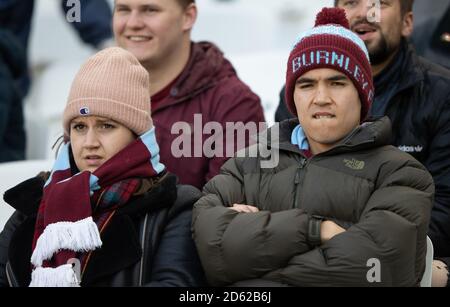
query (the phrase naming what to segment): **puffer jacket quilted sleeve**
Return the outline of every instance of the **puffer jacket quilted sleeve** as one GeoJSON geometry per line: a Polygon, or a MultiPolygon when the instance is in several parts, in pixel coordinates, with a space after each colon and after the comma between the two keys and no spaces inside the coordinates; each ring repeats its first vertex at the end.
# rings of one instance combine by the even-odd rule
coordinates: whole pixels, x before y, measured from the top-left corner
{"type": "Polygon", "coordinates": [[[379,180],[362,213],[359,220],[348,229],[317,248],[308,252],[292,257],[286,267],[266,274],[263,279],[276,280],[295,286],[415,286],[419,284],[425,268],[426,238],[434,192],[434,186],[431,176],[420,163],[404,154],[398,155],[394,153],[387,158],[393,158],[381,167],[378,176],[379,180]]]}
{"type": "Polygon", "coordinates": [[[295,255],[304,253],[309,250],[306,240],[308,217],[302,209],[295,209],[277,212],[261,211],[257,213],[239,213],[229,208],[234,204],[258,205],[247,203],[246,193],[255,193],[250,190],[246,192],[243,183],[243,176],[240,166],[242,159],[231,159],[223,166],[220,174],[212,179],[204,188],[204,196],[194,205],[193,220],[193,228],[194,238],[209,284],[219,286],[230,284],[243,280],[257,278],[264,274],[287,264],[288,260],[295,255]]]}

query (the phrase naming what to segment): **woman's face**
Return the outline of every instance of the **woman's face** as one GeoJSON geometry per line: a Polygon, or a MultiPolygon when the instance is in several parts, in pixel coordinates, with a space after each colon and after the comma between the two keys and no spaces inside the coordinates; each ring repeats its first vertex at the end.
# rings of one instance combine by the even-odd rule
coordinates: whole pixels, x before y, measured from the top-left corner
{"type": "Polygon", "coordinates": [[[70,124],[70,140],[74,158],[77,168],[81,171],[88,171],[93,172],[108,160],[135,140],[135,136],[131,130],[120,124],[110,119],[96,116],[82,116],[72,120],[70,124]]]}

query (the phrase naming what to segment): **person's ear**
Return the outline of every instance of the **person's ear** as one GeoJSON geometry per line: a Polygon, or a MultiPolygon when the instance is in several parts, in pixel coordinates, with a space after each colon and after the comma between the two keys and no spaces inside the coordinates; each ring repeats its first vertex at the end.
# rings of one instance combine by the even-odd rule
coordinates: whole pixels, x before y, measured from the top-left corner
{"type": "Polygon", "coordinates": [[[195,3],[190,3],[184,10],[184,15],[183,30],[185,31],[191,31],[196,21],[198,12],[197,9],[197,7],[195,3]]]}
{"type": "Polygon", "coordinates": [[[414,28],[413,21],[414,21],[413,12],[411,11],[412,12],[408,12],[403,16],[402,27],[402,36],[408,38],[412,35],[413,29],[414,28]]]}

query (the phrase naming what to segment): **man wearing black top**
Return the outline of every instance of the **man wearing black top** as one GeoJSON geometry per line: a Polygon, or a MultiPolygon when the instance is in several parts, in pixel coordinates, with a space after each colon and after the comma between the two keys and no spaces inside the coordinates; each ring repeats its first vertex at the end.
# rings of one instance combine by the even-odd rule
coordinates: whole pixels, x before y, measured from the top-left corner
{"type": "MultiPolygon", "coordinates": [[[[450,263],[450,249],[450,71],[417,56],[413,48],[407,41],[413,30],[413,15],[412,8],[413,0],[386,0],[380,2],[379,22],[370,22],[368,17],[373,13],[372,0],[336,0],[335,5],[345,10],[352,31],[358,34],[368,48],[375,85],[375,97],[369,114],[374,117],[386,115],[391,119],[393,127],[391,144],[410,154],[426,166],[433,177],[436,189],[435,200],[428,234],[434,244],[434,253],[438,260],[434,261],[433,276],[437,276],[444,271],[441,283],[433,279],[434,285],[446,285],[446,264],[450,263]]],[[[288,112],[282,100],[276,114],[277,121],[292,117],[288,112]]],[[[284,97],[284,90],[280,97],[284,97]]]]}

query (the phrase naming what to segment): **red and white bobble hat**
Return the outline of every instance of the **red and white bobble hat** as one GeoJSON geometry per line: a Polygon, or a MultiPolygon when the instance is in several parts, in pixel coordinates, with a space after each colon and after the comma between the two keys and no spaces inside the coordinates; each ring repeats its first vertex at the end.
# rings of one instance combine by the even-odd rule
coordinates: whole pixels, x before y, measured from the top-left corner
{"type": "Polygon", "coordinates": [[[316,18],[315,27],[301,34],[298,40],[290,54],[287,66],[285,99],[289,110],[296,116],[297,113],[293,97],[296,82],[299,77],[311,70],[321,68],[328,68],[336,70],[343,73],[348,76],[358,90],[362,105],[361,112],[361,122],[366,118],[374,96],[374,90],[371,67],[368,52],[364,43],[356,34],[349,30],[349,23],[346,17],[344,10],[339,8],[323,8],[318,14],[316,18]]]}

